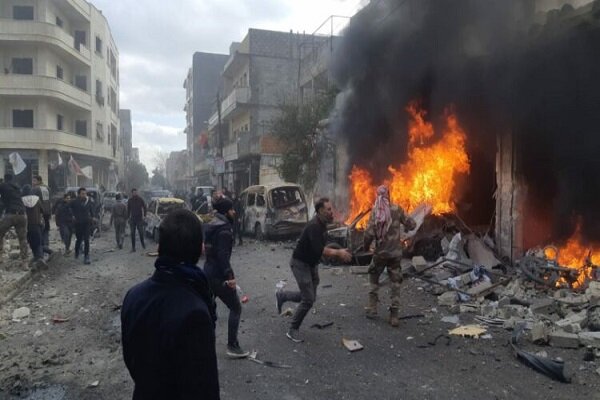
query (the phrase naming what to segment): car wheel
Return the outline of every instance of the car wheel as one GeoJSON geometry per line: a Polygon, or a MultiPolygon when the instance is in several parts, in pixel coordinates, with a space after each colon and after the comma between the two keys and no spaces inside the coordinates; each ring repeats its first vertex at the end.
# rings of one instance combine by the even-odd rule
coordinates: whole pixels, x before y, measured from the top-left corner
{"type": "Polygon", "coordinates": [[[254,231],[255,237],[257,240],[261,240],[261,241],[265,239],[264,234],[262,227],[260,223],[256,223],[254,231]]]}
{"type": "Polygon", "coordinates": [[[159,241],[159,230],[155,228],[153,231],[153,239],[157,244],[159,241]]]}

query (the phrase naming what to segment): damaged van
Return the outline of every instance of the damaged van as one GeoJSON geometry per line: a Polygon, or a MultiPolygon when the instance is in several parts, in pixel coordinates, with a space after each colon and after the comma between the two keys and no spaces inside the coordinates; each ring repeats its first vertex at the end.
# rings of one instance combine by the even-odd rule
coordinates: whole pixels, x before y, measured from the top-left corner
{"type": "Polygon", "coordinates": [[[239,215],[242,233],[254,235],[257,239],[299,236],[308,221],[308,208],[302,188],[298,185],[289,183],[282,183],[278,184],[250,186],[240,194],[241,215],[239,215]]]}

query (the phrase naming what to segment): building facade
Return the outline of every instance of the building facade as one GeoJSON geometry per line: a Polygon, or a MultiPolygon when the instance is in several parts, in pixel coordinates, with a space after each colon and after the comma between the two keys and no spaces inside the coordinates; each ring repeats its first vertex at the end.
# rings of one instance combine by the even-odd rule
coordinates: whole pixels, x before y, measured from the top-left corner
{"type": "Polygon", "coordinates": [[[210,184],[210,175],[212,168],[213,157],[208,151],[208,121],[214,108],[221,83],[220,76],[228,57],[227,55],[201,52],[196,52],[193,56],[192,65],[189,70],[183,86],[186,91],[186,100],[184,108],[186,115],[186,127],[184,132],[187,137],[187,151],[192,162],[189,163],[187,171],[183,172],[187,178],[189,187],[193,184],[201,184],[206,185],[210,184]]]}
{"type": "Polygon", "coordinates": [[[219,94],[219,102],[208,121],[209,139],[209,147],[215,159],[214,165],[213,184],[230,189],[238,193],[246,187],[254,184],[273,183],[281,180],[277,168],[282,150],[276,139],[270,133],[272,122],[279,114],[279,106],[287,101],[294,101],[297,95],[299,63],[299,34],[254,29],[250,29],[241,43],[233,43],[230,49],[230,55],[221,74],[222,90],[219,94]]]}
{"type": "Polygon", "coordinates": [[[184,173],[188,170],[188,150],[182,150],[180,151],[172,151],[166,161],[166,174],[167,188],[174,192],[186,194],[189,189],[187,180],[184,173]]]}
{"type": "Polygon", "coordinates": [[[53,189],[61,189],[67,186],[99,185],[109,189],[115,188],[123,175],[124,158],[119,123],[119,84],[118,51],[106,19],[100,11],[84,0],[5,0],[0,3],[0,65],[2,69],[0,76],[0,173],[15,171],[15,154],[24,161],[26,168],[15,177],[21,183],[30,183],[32,175],[40,174],[53,189]]]}

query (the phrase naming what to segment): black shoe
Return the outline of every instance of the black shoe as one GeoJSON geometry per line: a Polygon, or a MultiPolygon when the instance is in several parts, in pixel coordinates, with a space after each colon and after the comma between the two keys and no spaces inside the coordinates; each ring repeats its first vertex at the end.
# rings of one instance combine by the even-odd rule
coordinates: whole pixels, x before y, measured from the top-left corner
{"type": "Polygon", "coordinates": [[[85,256],[84,259],[84,264],[88,265],[91,264],[90,258],[89,256],[85,256]]]}
{"type": "Polygon", "coordinates": [[[78,259],[79,257],[79,252],[77,251],[75,251],[75,256],[74,254],[75,259],[78,259]]]}
{"type": "Polygon", "coordinates": [[[249,356],[249,352],[242,350],[238,343],[234,345],[228,345],[227,347],[227,351],[226,353],[229,358],[236,359],[245,358],[249,356]]]}
{"type": "Polygon", "coordinates": [[[281,315],[282,311],[282,307],[285,301],[283,298],[283,293],[279,290],[275,292],[276,300],[276,305],[278,313],[281,315]]]}
{"type": "Polygon", "coordinates": [[[142,245],[142,249],[144,249],[145,251],[146,247],[144,243],[140,244],[142,245]]]}
{"type": "Polygon", "coordinates": [[[287,338],[296,343],[300,343],[303,342],[303,338],[302,340],[299,335],[299,331],[296,329],[289,329],[287,333],[286,334],[287,338]]]}

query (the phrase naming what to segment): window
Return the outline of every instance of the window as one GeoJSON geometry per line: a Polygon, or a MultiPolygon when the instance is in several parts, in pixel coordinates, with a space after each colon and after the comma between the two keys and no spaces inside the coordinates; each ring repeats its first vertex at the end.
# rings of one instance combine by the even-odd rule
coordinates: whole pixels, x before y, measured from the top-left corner
{"type": "Polygon", "coordinates": [[[56,16],[56,25],[60,27],[63,27],[63,21],[60,17],[56,16]]]}
{"type": "Polygon", "coordinates": [[[61,131],[63,130],[64,116],[57,114],[57,130],[61,131]]]}
{"type": "Polygon", "coordinates": [[[75,123],[75,133],[78,135],[83,136],[87,136],[87,121],[85,120],[76,120],[75,123]]]}
{"type": "Polygon", "coordinates": [[[110,64],[111,74],[116,80],[116,75],[117,75],[116,71],[117,65],[116,58],[112,50],[110,52],[110,64]]]}
{"type": "Polygon", "coordinates": [[[104,140],[104,136],[103,125],[101,122],[97,122],[96,125],[96,138],[98,141],[102,141],[104,140]]]}
{"type": "Polygon", "coordinates": [[[13,127],[24,128],[33,128],[34,124],[33,110],[13,110],[13,127]]]}
{"type": "Polygon", "coordinates": [[[96,80],[96,102],[101,106],[105,105],[104,104],[104,100],[102,83],[100,80],[96,80]]]}
{"type": "Polygon", "coordinates": [[[109,146],[111,143],[111,135],[110,126],[107,126],[107,142],[109,146]]]}
{"type": "Polygon", "coordinates": [[[96,36],[95,51],[101,58],[103,56],[102,49],[102,39],[98,36],[96,36]]]}
{"type": "Polygon", "coordinates": [[[30,75],[33,74],[33,58],[12,58],[12,69],[13,73],[18,74],[26,74],[30,75]]]}
{"type": "Polygon", "coordinates": [[[57,78],[62,80],[64,77],[64,73],[63,68],[59,65],[57,65],[56,70],[56,76],[57,78]]]}
{"type": "Polygon", "coordinates": [[[117,112],[117,95],[114,89],[111,86],[110,90],[109,103],[112,111],[116,114],[117,112]]]}
{"type": "Polygon", "coordinates": [[[84,75],[76,75],[75,78],[75,86],[84,91],[87,91],[87,77],[84,75]]]}
{"type": "Polygon", "coordinates": [[[258,194],[256,200],[256,205],[259,207],[263,207],[265,206],[265,202],[264,195],[260,194],[258,194]]]}
{"type": "Polygon", "coordinates": [[[248,196],[248,201],[247,205],[250,206],[254,206],[255,202],[255,197],[257,196],[253,193],[249,193],[248,196]]]}
{"type": "Polygon", "coordinates": [[[13,6],[13,19],[18,20],[33,20],[34,18],[34,10],[33,6],[13,6]]]}
{"type": "Polygon", "coordinates": [[[80,45],[82,45],[86,46],[86,33],[85,31],[75,30],[74,33],[74,40],[75,48],[80,51],[80,45]]]}

